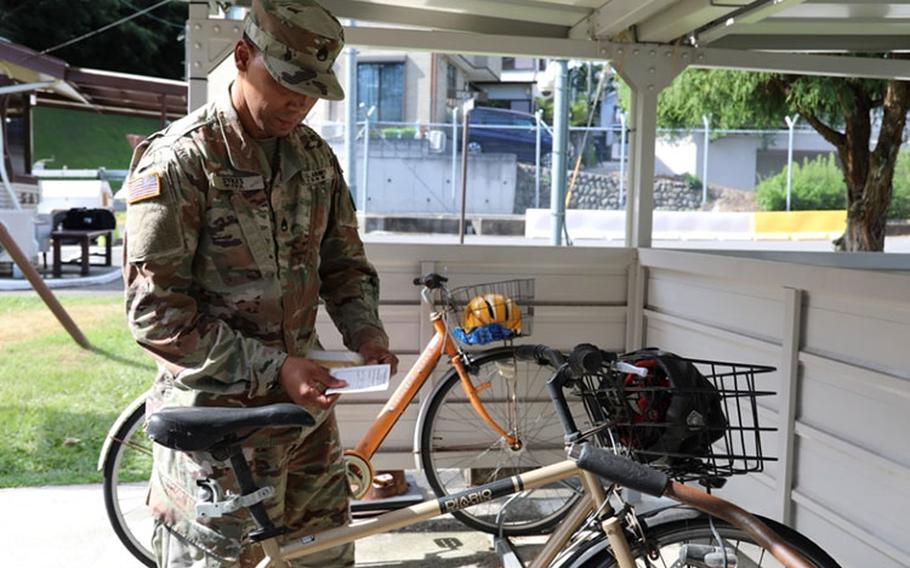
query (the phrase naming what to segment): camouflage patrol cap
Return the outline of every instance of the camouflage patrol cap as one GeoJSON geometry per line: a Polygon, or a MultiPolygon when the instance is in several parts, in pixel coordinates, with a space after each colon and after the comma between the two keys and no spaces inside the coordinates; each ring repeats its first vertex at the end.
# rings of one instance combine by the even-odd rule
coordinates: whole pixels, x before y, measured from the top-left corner
{"type": "Polygon", "coordinates": [[[305,95],[332,100],[344,99],[344,92],[332,70],[333,64],[344,44],[343,28],[335,17],[313,0],[253,0],[251,9],[246,17],[244,33],[263,54],[266,67],[273,78],[288,89],[305,95]]]}

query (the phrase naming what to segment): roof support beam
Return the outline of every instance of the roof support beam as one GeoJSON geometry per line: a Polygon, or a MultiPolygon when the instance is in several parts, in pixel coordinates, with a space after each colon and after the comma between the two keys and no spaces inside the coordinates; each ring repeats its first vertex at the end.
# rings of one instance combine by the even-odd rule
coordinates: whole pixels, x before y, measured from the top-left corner
{"type": "Polygon", "coordinates": [[[908,50],[908,34],[894,35],[874,35],[856,36],[834,35],[816,35],[808,36],[796,34],[766,35],[750,35],[734,30],[731,34],[712,42],[711,47],[730,49],[799,52],[828,52],[877,53],[908,50]]]}
{"type": "Polygon", "coordinates": [[[444,11],[405,7],[353,0],[332,0],[330,7],[334,16],[353,19],[362,22],[383,22],[422,27],[494,34],[505,33],[510,35],[561,38],[567,37],[569,30],[568,26],[547,23],[479,15],[469,12],[444,11]]]}
{"type": "Polygon", "coordinates": [[[672,4],[676,0],[612,0],[605,3],[592,14],[574,26],[568,36],[573,39],[580,39],[597,38],[606,39],[627,29],[631,26],[658,13],[672,4]]]}
{"type": "Polygon", "coordinates": [[[691,50],[692,66],[702,68],[717,68],[788,73],[837,77],[859,77],[890,80],[891,79],[910,80],[910,61],[906,60],[844,56],[782,53],[707,48],[691,50]]]}
{"type": "Polygon", "coordinates": [[[781,11],[802,3],[807,0],[778,0],[772,2],[768,2],[764,4],[737,14],[734,20],[719,23],[711,28],[699,32],[697,38],[700,44],[707,45],[729,34],[734,33],[763,20],[781,11]]]}
{"type": "Polygon", "coordinates": [[[456,32],[357,27],[344,30],[349,44],[412,51],[508,55],[589,60],[612,60],[615,67],[638,53],[657,54],[681,69],[689,65],[702,68],[718,68],[843,77],[857,77],[910,80],[910,60],[900,60],[843,56],[746,51],[726,49],[682,47],[643,43],[633,44],[584,40],[533,38],[518,36],[497,36],[456,32]]]}
{"type": "MultiPolygon", "coordinates": [[[[671,42],[711,22],[719,19],[736,10],[733,6],[736,2],[726,2],[720,5],[715,4],[712,0],[682,0],[637,25],[637,40],[645,42],[671,42]]],[[[744,5],[749,2],[738,0],[744,5]]]]}
{"type": "Polygon", "coordinates": [[[395,28],[382,28],[357,26],[344,28],[347,45],[395,49],[410,51],[426,51],[444,53],[511,55],[553,58],[558,59],[603,59],[597,42],[586,40],[575,40],[565,39],[439,31],[411,30],[395,28]]]}

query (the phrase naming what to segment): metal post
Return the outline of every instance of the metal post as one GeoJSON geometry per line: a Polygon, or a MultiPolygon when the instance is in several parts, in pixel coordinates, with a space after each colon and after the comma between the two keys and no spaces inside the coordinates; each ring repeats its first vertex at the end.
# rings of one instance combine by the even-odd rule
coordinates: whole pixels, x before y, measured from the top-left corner
{"type": "Polygon", "coordinates": [[[655,49],[645,50],[633,49],[629,60],[616,70],[631,89],[631,104],[629,120],[630,146],[629,150],[628,187],[625,207],[626,211],[625,246],[632,248],[650,248],[652,244],[654,177],[657,124],[657,102],[659,93],[686,67],[686,63],[680,64],[672,57],[665,56],[669,51],[655,49]]]}
{"type": "Polygon", "coordinates": [[[11,203],[11,207],[16,210],[22,209],[18,198],[9,180],[8,174],[6,170],[5,162],[3,130],[3,125],[0,123],[0,180],[10,197],[11,203]]]}
{"type": "Polygon", "coordinates": [[[461,207],[459,221],[459,243],[464,244],[465,231],[466,227],[466,204],[467,182],[468,154],[469,118],[470,113],[473,109],[474,103],[474,99],[470,99],[464,103],[463,107],[462,134],[462,160],[461,183],[462,188],[461,197],[461,207]]]}
{"type": "Polygon", "coordinates": [[[568,83],[568,64],[566,60],[558,60],[555,64],[559,67],[555,82],[554,97],[554,129],[552,159],[551,188],[551,244],[559,247],[562,243],[562,233],[565,221],[566,163],[566,152],[567,154],[569,100],[567,91],[568,83]]]}
{"type": "Polygon", "coordinates": [[[704,133],[704,143],[702,173],[702,205],[705,205],[707,201],[708,175],[708,161],[710,138],[710,117],[707,115],[703,115],[704,133]]]}
{"type": "Polygon", "coordinates": [[[8,231],[4,223],[0,220],[0,244],[6,251],[28,280],[34,289],[75,342],[85,349],[90,349],[91,345],[78,326],[71,318],[41,277],[25,256],[8,231]]]}
{"type": "Polygon", "coordinates": [[[356,146],[357,124],[357,50],[349,47],[346,51],[345,62],[346,67],[345,106],[346,121],[345,126],[345,150],[346,154],[345,167],[345,172],[347,176],[347,182],[352,198],[357,196],[356,156],[357,150],[356,146]]]}
{"type": "Polygon", "coordinates": [[[209,19],[209,7],[207,3],[195,2],[190,2],[188,9],[188,18],[185,29],[185,75],[188,85],[187,99],[189,112],[193,111],[206,103],[208,86],[208,69],[203,68],[208,61],[199,61],[194,58],[193,46],[198,44],[203,45],[210,40],[200,22],[209,19]]]}
{"type": "Polygon", "coordinates": [[[536,140],[535,163],[535,208],[540,208],[541,172],[541,124],[544,110],[538,109],[535,114],[536,124],[536,140]]]}
{"type": "Polygon", "coordinates": [[[794,129],[799,118],[798,114],[792,118],[788,116],[784,116],[789,129],[788,136],[787,178],[786,195],[786,211],[791,211],[792,173],[793,150],[794,134],[794,129]]]}
{"type": "Polygon", "coordinates": [[[457,177],[457,157],[458,147],[457,140],[458,132],[457,128],[458,114],[458,107],[452,108],[452,153],[451,176],[451,197],[454,211],[456,197],[457,177]]]}
{"type": "Polygon", "coordinates": [[[368,179],[370,134],[371,134],[370,125],[370,118],[377,108],[373,104],[365,114],[364,129],[364,148],[363,167],[361,179],[361,214],[364,215],[364,228],[365,226],[365,217],[367,209],[368,179]]]}
{"type": "Polygon", "coordinates": [[[619,206],[623,208],[625,201],[624,189],[625,187],[625,172],[626,150],[626,135],[627,129],[626,124],[627,120],[624,111],[620,116],[621,131],[620,136],[620,166],[619,189],[619,206]]]}
{"type": "Polygon", "coordinates": [[[653,205],[657,103],[657,89],[633,88],[631,103],[631,122],[630,129],[632,133],[629,161],[629,194],[626,201],[626,246],[636,248],[650,248],[652,243],[653,205]]]}

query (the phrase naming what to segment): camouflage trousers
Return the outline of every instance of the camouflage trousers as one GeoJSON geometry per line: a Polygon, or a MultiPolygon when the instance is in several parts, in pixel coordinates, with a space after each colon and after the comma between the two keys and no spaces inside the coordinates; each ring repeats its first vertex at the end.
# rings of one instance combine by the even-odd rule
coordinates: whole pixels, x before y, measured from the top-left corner
{"type": "MultiPolygon", "coordinates": [[[[246,509],[214,519],[196,520],[195,512],[196,479],[214,479],[224,491],[239,494],[239,489],[230,466],[222,462],[214,462],[208,454],[175,452],[155,445],[155,463],[150,490],[149,503],[157,519],[152,544],[159,568],[253,568],[263,557],[260,546],[243,540],[256,527],[246,509]]],[[[350,490],[346,480],[338,431],[334,413],[330,411],[312,431],[290,442],[280,436],[267,443],[262,440],[244,452],[258,487],[272,486],[276,494],[263,503],[275,525],[290,527],[292,532],[278,539],[284,542],[347,523],[350,517],[349,504],[350,490]]],[[[292,567],[345,567],[354,565],[354,546],[350,544],[291,561],[292,567]]]]}

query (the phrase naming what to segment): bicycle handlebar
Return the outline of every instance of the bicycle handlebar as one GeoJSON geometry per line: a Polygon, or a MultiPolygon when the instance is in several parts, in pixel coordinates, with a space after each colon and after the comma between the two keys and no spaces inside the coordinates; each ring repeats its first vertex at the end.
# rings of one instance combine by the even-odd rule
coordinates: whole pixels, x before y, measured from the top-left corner
{"type": "Polygon", "coordinates": [[[568,456],[575,460],[579,467],[625,487],[658,497],[663,496],[670,482],[668,476],[662,472],[604,449],[595,447],[590,442],[572,446],[568,456]]]}
{"type": "MultiPolygon", "coordinates": [[[[559,363],[557,373],[546,383],[556,411],[564,427],[566,444],[572,444],[568,456],[575,460],[579,467],[625,487],[655,496],[666,496],[726,521],[748,533],[760,546],[768,551],[788,568],[813,568],[804,558],[790,547],[772,530],[750,513],[731,503],[697,489],[672,480],[663,472],[589,443],[575,444],[581,436],[570,412],[562,389],[584,375],[600,372],[605,361],[612,363],[616,361],[616,354],[603,351],[591,344],[582,344],[575,347],[566,361],[561,353],[543,345],[519,347],[519,357],[535,358],[539,361],[559,363]]],[[[621,367],[618,371],[639,374],[648,370],[620,362],[621,367]]]]}
{"type": "Polygon", "coordinates": [[[431,289],[437,289],[441,287],[443,283],[448,282],[449,279],[437,273],[428,273],[428,274],[418,277],[413,280],[413,284],[416,286],[422,286],[431,289]]]}
{"type": "Polygon", "coordinates": [[[549,364],[558,369],[565,363],[565,356],[559,351],[551,348],[545,345],[519,345],[516,350],[516,357],[521,360],[533,360],[541,364],[549,364]]]}
{"type": "Polygon", "coordinates": [[[586,374],[593,374],[600,370],[605,360],[605,354],[598,348],[591,344],[580,344],[574,348],[568,359],[569,367],[576,378],[586,374]]]}

